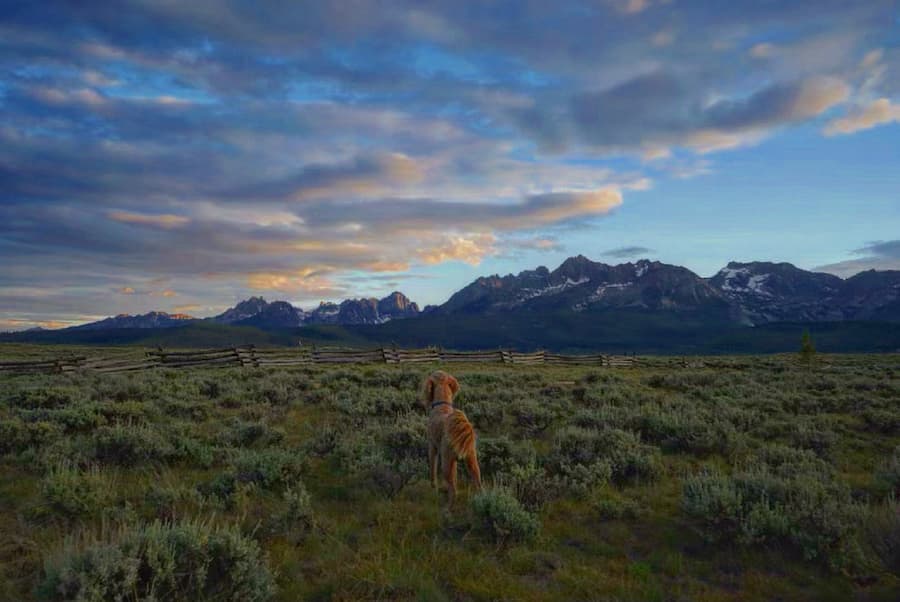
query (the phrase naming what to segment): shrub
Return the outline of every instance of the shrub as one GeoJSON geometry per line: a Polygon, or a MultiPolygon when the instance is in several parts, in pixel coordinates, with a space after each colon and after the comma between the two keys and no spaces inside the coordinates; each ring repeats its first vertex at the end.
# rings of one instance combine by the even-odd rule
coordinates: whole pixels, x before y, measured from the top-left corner
{"type": "Polygon", "coordinates": [[[153,600],[227,600],[252,602],[269,600],[275,595],[275,584],[264,555],[256,542],[244,536],[234,527],[216,528],[200,522],[156,523],[120,531],[108,539],[79,545],[70,544],[61,553],[45,561],[45,575],[38,589],[39,598],[49,600],[123,600],[130,599],[153,600]]]}
{"type": "Polygon", "coordinates": [[[243,483],[254,483],[266,489],[276,488],[297,481],[304,468],[304,459],[295,451],[280,449],[270,449],[266,450],[240,450],[232,460],[231,464],[236,480],[243,483]]]}
{"type": "Polygon", "coordinates": [[[551,474],[559,475],[579,486],[589,487],[605,482],[604,475],[619,483],[642,480],[653,480],[661,474],[661,461],[658,448],[643,444],[635,433],[613,428],[598,430],[567,427],[558,433],[549,463],[551,474]]]}
{"type": "Polygon", "coordinates": [[[420,416],[408,414],[385,426],[373,426],[362,432],[347,433],[338,442],[335,454],[341,464],[351,473],[362,479],[380,493],[389,497],[394,496],[417,477],[425,476],[427,444],[425,427],[420,416]]]}
{"type": "Polygon", "coordinates": [[[534,539],[538,535],[540,528],[540,521],[536,515],[525,510],[511,492],[502,488],[483,489],[470,499],[470,506],[476,522],[476,526],[481,528],[491,535],[498,544],[503,544],[509,541],[521,541],[534,539]]]}
{"type": "Polygon", "coordinates": [[[109,498],[111,490],[108,480],[98,467],[94,466],[82,471],[66,461],[53,467],[41,482],[41,494],[49,509],[53,512],[70,519],[93,514],[102,509],[105,503],[109,498]]]}
{"type": "Polygon", "coordinates": [[[862,536],[863,541],[883,567],[896,575],[900,577],[900,502],[891,496],[886,503],[870,507],[863,523],[862,536]]]}
{"type": "Polygon", "coordinates": [[[219,433],[218,440],[221,445],[228,447],[257,445],[264,446],[280,442],[284,437],[284,432],[278,429],[274,429],[263,422],[249,422],[235,418],[231,420],[227,427],[219,433]]]}
{"type": "Polygon", "coordinates": [[[28,423],[41,422],[47,422],[59,425],[64,430],[68,432],[74,432],[90,430],[102,425],[106,424],[107,420],[96,403],[88,403],[81,405],[50,409],[42,408],[27,410],[19,410],[18,415],[28,423]]]}
{"type": "Polygon", "coordinates": [[[310,496],[303,482],[298,479],[285,489],[282,497],[285,505],[283,510],[275,516],[275,524],[282,530],[299,528],[303,533],[313,526],[313,513],[310,496]]]}
{"type": "Polygon", "coordinates": [[[163,461],[174,455],[175,449],[169,441],[155,428],[143,425],[124,424],[117,424],[99,428],[93,437],[95,458],[100,461],[127,466],[132,466],[146,462],[163,461]]]}
{"type": "Polygon", "coordinates": [[[509,474],[517,467],[531,465],[536,461],[536,455],[533,445],[528,441],[515,442],[504,435],[500,437],[480,437],[477,442],[477,451],[479,463],[483,474],[492,476],[509,474]]]}
{"type": "Polygon", "coordinates": [[[521,401],[511,406],[510,411],[515,418],[517,426],[523,429],[526,434],[531,436],[539,434],[543,432],[550,427],[555,418],[555,413],[547,404],[541,401],[521,401]]]}
{"type": "Polygon", "coordinates": [[[608,499],[602,499],[595,502],[594,506],[600,518],[610,520],[633,519],[638,517],[641,509],[639,504],[631,500],[623,498],[612,498],[608,499]]]}
{"type": "Polygon", "coordinates": [[[503,481],[513,493],[517,500],[527,509],[531,511],[539,511],[555,494],[553,484],[546,476],[544,470],[532,464],[514,466],[503,477],[503,481]]]}
{"type": "Polygon", "coordinates": [[[49,386],[31,389],[21,389],[9,398],[10,406],[25,408],[58,408],[85,400],[84,392],[78,386],[49,386]]]}
{"type": "Polygon", "coordinates": [[[876,470],[874,478],[877,488],[883,492],[895,496],[900,497],[900,444],[893,451],[891,457],[882,462],[876,470]]]}
{"type": "Polygon", "coordinates": [[[45,421],[31,422],[24,422],[18,418],[0,420],[0,453],[20,452],[30,447],[39,447],[58,439],[62,434],[62,428],[57,424],[45,421]]]}
{"type": "Polygon", "coordinates": [[[145,501],[156,518],[170,521],[176,519],[176,509],[179,504],[187,503],[197,505],[201,500],[198,490],[186,484],[165,486],[153,482],[145,497],[145,501]]]}
{"type": "Polygon", "coordinates": [[[900,411],[894,411],[886,409],[870,408],[862,412],[861,416],[868,430],[888,434],[892,434],[900,432],[900,411]]]}
{"type": "Polygon", "coordinates": [[[683,507],[687,514],[699,520],[702,532],[709,541],[733,540],[742,545],[789,543],[799,549],[806,559],[820,558],[835,569],[853,560],[853,534],[860,521],[861,507],[852,500],[848,488],[830,480],[823,480],[819,474],[803,474],[787,477],[774,473],[765,465],[726,476],[712,471],[686,479],[683,493],[683,507]]]}

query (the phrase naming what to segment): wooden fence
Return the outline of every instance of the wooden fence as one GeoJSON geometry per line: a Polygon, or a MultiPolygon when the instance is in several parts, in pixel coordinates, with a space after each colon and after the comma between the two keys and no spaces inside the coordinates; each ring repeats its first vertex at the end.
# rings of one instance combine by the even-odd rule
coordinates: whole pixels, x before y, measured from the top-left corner
{"type": "Polygon", "coordinates": [[[148,351],[142,356],[92,357],[74,356],[54,359],[27,361],[0,361],[0,373],[59,373],[79,371],[99,373],[123,372],[159,368],[217,367],[222,366],[262,367],[333,364],[382,363],[388,364],[473,362],[477,363],[488,362],[516,365],[587,365],[617,367],[634,366],[638,360],[633,356],[616,356],[600,354],[582,355],[563,355],[544,351],[522,352],[507,350],[481,351],[447,351],[439,348],[405,349],[382,347],[373,349],[293,348],[260,349],[251,346],[185,351],[168,351],[160,348],[148,351]]]}

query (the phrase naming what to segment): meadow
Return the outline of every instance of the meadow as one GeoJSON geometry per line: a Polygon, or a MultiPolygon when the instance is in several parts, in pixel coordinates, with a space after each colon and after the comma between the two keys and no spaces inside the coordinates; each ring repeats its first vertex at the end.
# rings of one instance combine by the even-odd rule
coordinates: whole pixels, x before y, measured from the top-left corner
{"type": "MultiPolygon", "coordinates": [[[[417,403],[423,378],[436,365],[368,365],[164,370],[120,374],[0,375],[0,600],[598,600],[610,601],[897,600],[900,596],[900,360],[897,355],[820,355],[808,362],[793,355],[718,358],[713,367],[698,359],[683,367],[651,363],[634,368],[479,365],[449,365],[462,387],[456,403],[475,425],[485,490],[475,493],[461,468],[461,496],[450,514],[427,480],[425,412],[417,403]]],[[[37,346],[0,349],[0,353],[37,356],[52,351],[37,346]]]]}

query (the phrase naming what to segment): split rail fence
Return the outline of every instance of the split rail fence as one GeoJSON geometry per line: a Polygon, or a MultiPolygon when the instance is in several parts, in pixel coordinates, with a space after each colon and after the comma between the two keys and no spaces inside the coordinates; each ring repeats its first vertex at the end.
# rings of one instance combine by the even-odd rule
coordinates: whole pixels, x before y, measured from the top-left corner
{"type": "Polygon", "coordinates": [[[617,367],[634,366],[639,360],[633,356],[617,356],[602,354],[578,355],[565,355],[543,351],[523,352],[508,350],[476,351],[449,351],[437,348],[405,349],[386,347],[365,350],[322,348],[274,348],[260,349],[252,346],[186,351],[168,351],[160,348],[144,352],[144,356],[93,357],[79,356],[28,361],[0,361],[0,373],[62,373],[79,371],[101,373],[121,372],[160,368],[176,368],[230,366],[256,367],[291,366],[331,364],[382,363],[388,364],[473,362],[478,363],[492,362],[515,365],[586,365],[617,367]]]}

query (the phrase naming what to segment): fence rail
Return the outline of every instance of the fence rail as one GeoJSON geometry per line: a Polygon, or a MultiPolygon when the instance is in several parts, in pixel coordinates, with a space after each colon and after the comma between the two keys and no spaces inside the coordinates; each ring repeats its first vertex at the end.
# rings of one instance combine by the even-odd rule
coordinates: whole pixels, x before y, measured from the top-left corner
{"type": "Polygon", "coordinates": [[[76,372],[109,373],[164,368],[217,367],[239,366],[244,367],[271,367],[328,364],[382,363],[389,364],[440,363],[466,362],[473,363],[500,363],[512,365],[588,365],[614,367],[628,367],[637,364],[639,360],[633,356],[616,356],[603,354],[565,355],[543,351],[523,352],[502,349],[487,351],[447,351],[439,348],[405,349],[386,347],[367,349],[308,348],[296,349],[282,348],[260,349],[250,346],[188,351],[170,351],[159,348],[147,351],[141,356],[89,357],[75,356],[27,361],[0,361],[0,373],[53,373],[76,372]]]}

